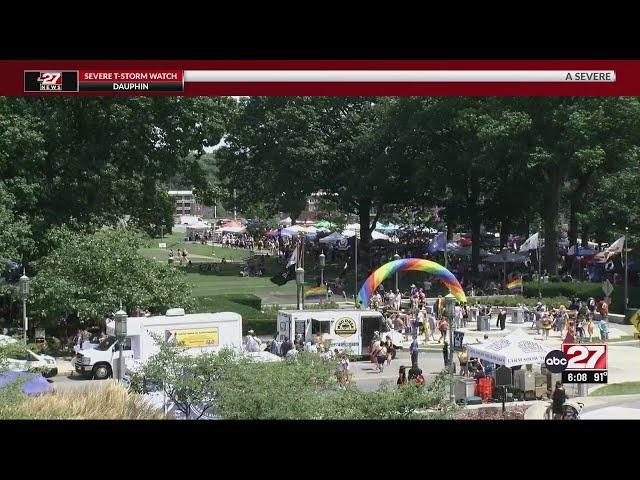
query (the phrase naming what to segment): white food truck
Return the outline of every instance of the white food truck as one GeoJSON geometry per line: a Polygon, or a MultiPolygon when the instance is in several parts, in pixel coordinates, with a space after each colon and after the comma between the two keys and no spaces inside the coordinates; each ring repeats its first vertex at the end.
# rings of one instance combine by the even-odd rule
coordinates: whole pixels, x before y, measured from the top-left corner
{"type": "MultiPolygon", "coordinates": [[[[182,308],[169,309],[164,316],[140,317],[129,317],[127,321],[127,337],[123,345],[123,355],[125,363],[142,363],[160,350],[152,335],[158,335],[169,341],[176,341],[184,344],[190,353],[215,352],[225,347],[242,349],[242,318],[239,314],[230,312],[186,314],[182,308]]],[[[94,379],[103,379],[116,375],[119,362],[119,342],[115,336],[115,321],[107,322],[107,337],[98,345],[88,349],[80,350],[74,358],[73,363],[76,372],[82,374],[91,374],[94,379]]]]}
{"type": "Polygon", "coordinates": [[[326,310],[283,310],[278,312],[277,320],[278,340],[282,341],[287,337],[293,342],[297,334],[302,334],[305,342],[313,342],[318,336],[322,336],[322,341],[330,344],[329,348],[338,350],[356,356],[364,356],[369,355],[369,347],[376,331],[380,333],[382,340],[389,336],[397,349],[401,349],[404,341],[402,334],[388,328],[381,313],[373,310],[354,310],[330,309],[326,310]]]}

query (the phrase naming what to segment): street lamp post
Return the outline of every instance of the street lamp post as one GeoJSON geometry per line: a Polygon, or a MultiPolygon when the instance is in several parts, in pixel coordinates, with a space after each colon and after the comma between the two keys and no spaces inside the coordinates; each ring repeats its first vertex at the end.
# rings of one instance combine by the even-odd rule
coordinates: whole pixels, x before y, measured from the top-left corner
{"type": "MultiPolygon", "coordinates": [[[[320,255],[319,256],[319,261],[320,273],[321,277],[320,280],[321,280],[320,284],[323,288],[324,286],[324,270],[326,262],[326,257],[322,251],[320,255]]],[[[328,296],[328,291],[327,294],[328,296]]]]}
{"type": "Polygon", "coordinates": [[[449,322],[449,363],[450,385],[450,398],[451,402],[455,402],[454,388],[453,381],[454,370],[453,357],[453,320],[455,309],[455,304],[456,298],[450,293],[445,296],[445,310],[447,318],[449,322]]]}
{"type": "Polygon", "coordinates": [[[115,324],[115,335],[118,341],[119,346],[119,350],[118,373],[117,378],[119,382],[122,382],[124,370],[124,365],[123,346],[127,336],[127,322],[128,318],[127,313],[123,310],[121,304],[120,310],[116,312],[114,316],[115,324]]]}
{"type": "Polygon", "coordinates": [[[298,299],[297,306],[298,310],[303,310],[304,306],[303,290],[304,282],[304,270],[301,266],[296,269],[297,298],[298,299]]]}
{"type": "Polygon", "coordinates": [[[624,313],[626,316],[628,305],[629,300],[628,293],[628,237],[628,225],[625,229],[624,250],[625,261],[624,259],[625,265],[624,290],[624,304],[625,308],[624,313]]]}
{"type": "MultiPolygon", "coordinates": [[[[398,271],[396,271],[395,276],[395,287],[397,293],[399,286],[399,282],[398,271]]],[[[394,260],[398,260],[401,258],[397,251],[393,257],[394,260]]]]}
{"type": "Polygon", "coordinates": [[[20,277],[19,282],[19,293],[23,303],[22,314],[23,312],[23,323],[24,333],[23,337],[25,345],[27,344],[27,338],[28,322],[27,318],[26,307],[27,299],[30,294],[30,279],[26,275],[24,268],[23,270],[23,276],[20,277]]]}
{"type": "Polygon", "coordinates": [[[504,288],[506,292],[507,284],[506,269],[507,255],[507,251],[505,248],[502,252],[503,266],[503,278],[504,288]]]}

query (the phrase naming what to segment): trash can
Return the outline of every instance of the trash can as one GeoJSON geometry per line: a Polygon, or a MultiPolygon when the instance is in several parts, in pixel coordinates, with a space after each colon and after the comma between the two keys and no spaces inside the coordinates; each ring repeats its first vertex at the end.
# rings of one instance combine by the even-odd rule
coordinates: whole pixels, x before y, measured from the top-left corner
{"type": "Polygon", "coordinates": [[[477,324],[477,330],[480,331],[490,331],[490,317],[486,315],[481,315],[478,317],[477,324]]]}
{"type": "Polygon", "coordinates": [[[512,309],[512,323],[519,324],[525,323],[524,322],[524,313],[522,310],[518,309],[514,309],[513,311],[512,309]]]}
{"type": "Polygon", "coordinates": [[[456,402],[460,400],[466,400],[469,398],[474,396],[475,394],[476,383],[474,379],[461,378],[456,381],[454,392],[456,402]]]}

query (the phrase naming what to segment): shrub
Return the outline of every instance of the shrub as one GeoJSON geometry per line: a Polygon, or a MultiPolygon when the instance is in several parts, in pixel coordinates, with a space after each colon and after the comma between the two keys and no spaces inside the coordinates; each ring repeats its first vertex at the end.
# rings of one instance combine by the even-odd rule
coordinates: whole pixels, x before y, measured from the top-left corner
{"type": "Polygon", "coordinates": [[[108,383],[70,392],[57,392],[30,397],[23,397],[15,402],[0,405],[0,419],[33,419],[44,420],[87,419],[97,420],[108,419],[147,420],[167,419],[164,413],[151,406],[139,395],[130,393],[114,381],[108,383]]]}
{"type": "MultiPolygon", "coordinates": [[[[586,282],[576,282],[568,283],[560,282],[558,283],[540,283],[540,290],[543,297],[557,297],[562,296],[570,298],[576,296],[584,300],[591,296],[598,300],[604,297],[600,283],[586,282]]],[[[611,313],[623,313],[624,303],[624,287],[621,285],[616,285],[611,296],[612,302],[610,306],[611,313]]],[[[640,287],[635,287],[629,286],[629,307],[640,307],[640,287]]],[[[538,297],[538,282],[524,282],[524,297],[538,297]]]]}

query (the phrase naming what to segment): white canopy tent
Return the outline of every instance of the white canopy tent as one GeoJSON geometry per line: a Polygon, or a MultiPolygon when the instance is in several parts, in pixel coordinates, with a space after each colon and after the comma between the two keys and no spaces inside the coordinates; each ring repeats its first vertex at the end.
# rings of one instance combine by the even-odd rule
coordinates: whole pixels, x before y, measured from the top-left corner
{"type": "Polygon", "coordinates": [[[203,222],[197,222],[197,223],[186,225],[186,230],[189,231],[206,231],[210,229],[211,227],[210,225],[203,222]]]}
{"type": "Polygon", "coordinates": [[[528,364],[542,364],[548,352],[553,349],[549,346],[534,339],[520,329],[518,329],[503,337],[488,343],[480,344],[469,344],[467,352],[469,357],[474,357],[497,364],[511,367],[528,364]]]}
{"type": "Polygon", "coordinates": [[[329,235],[322,238],[318,241],[321,243],[327,244],[336,243],[346,238],[346,237],[337,232],[334,232],[329,235]]]}

